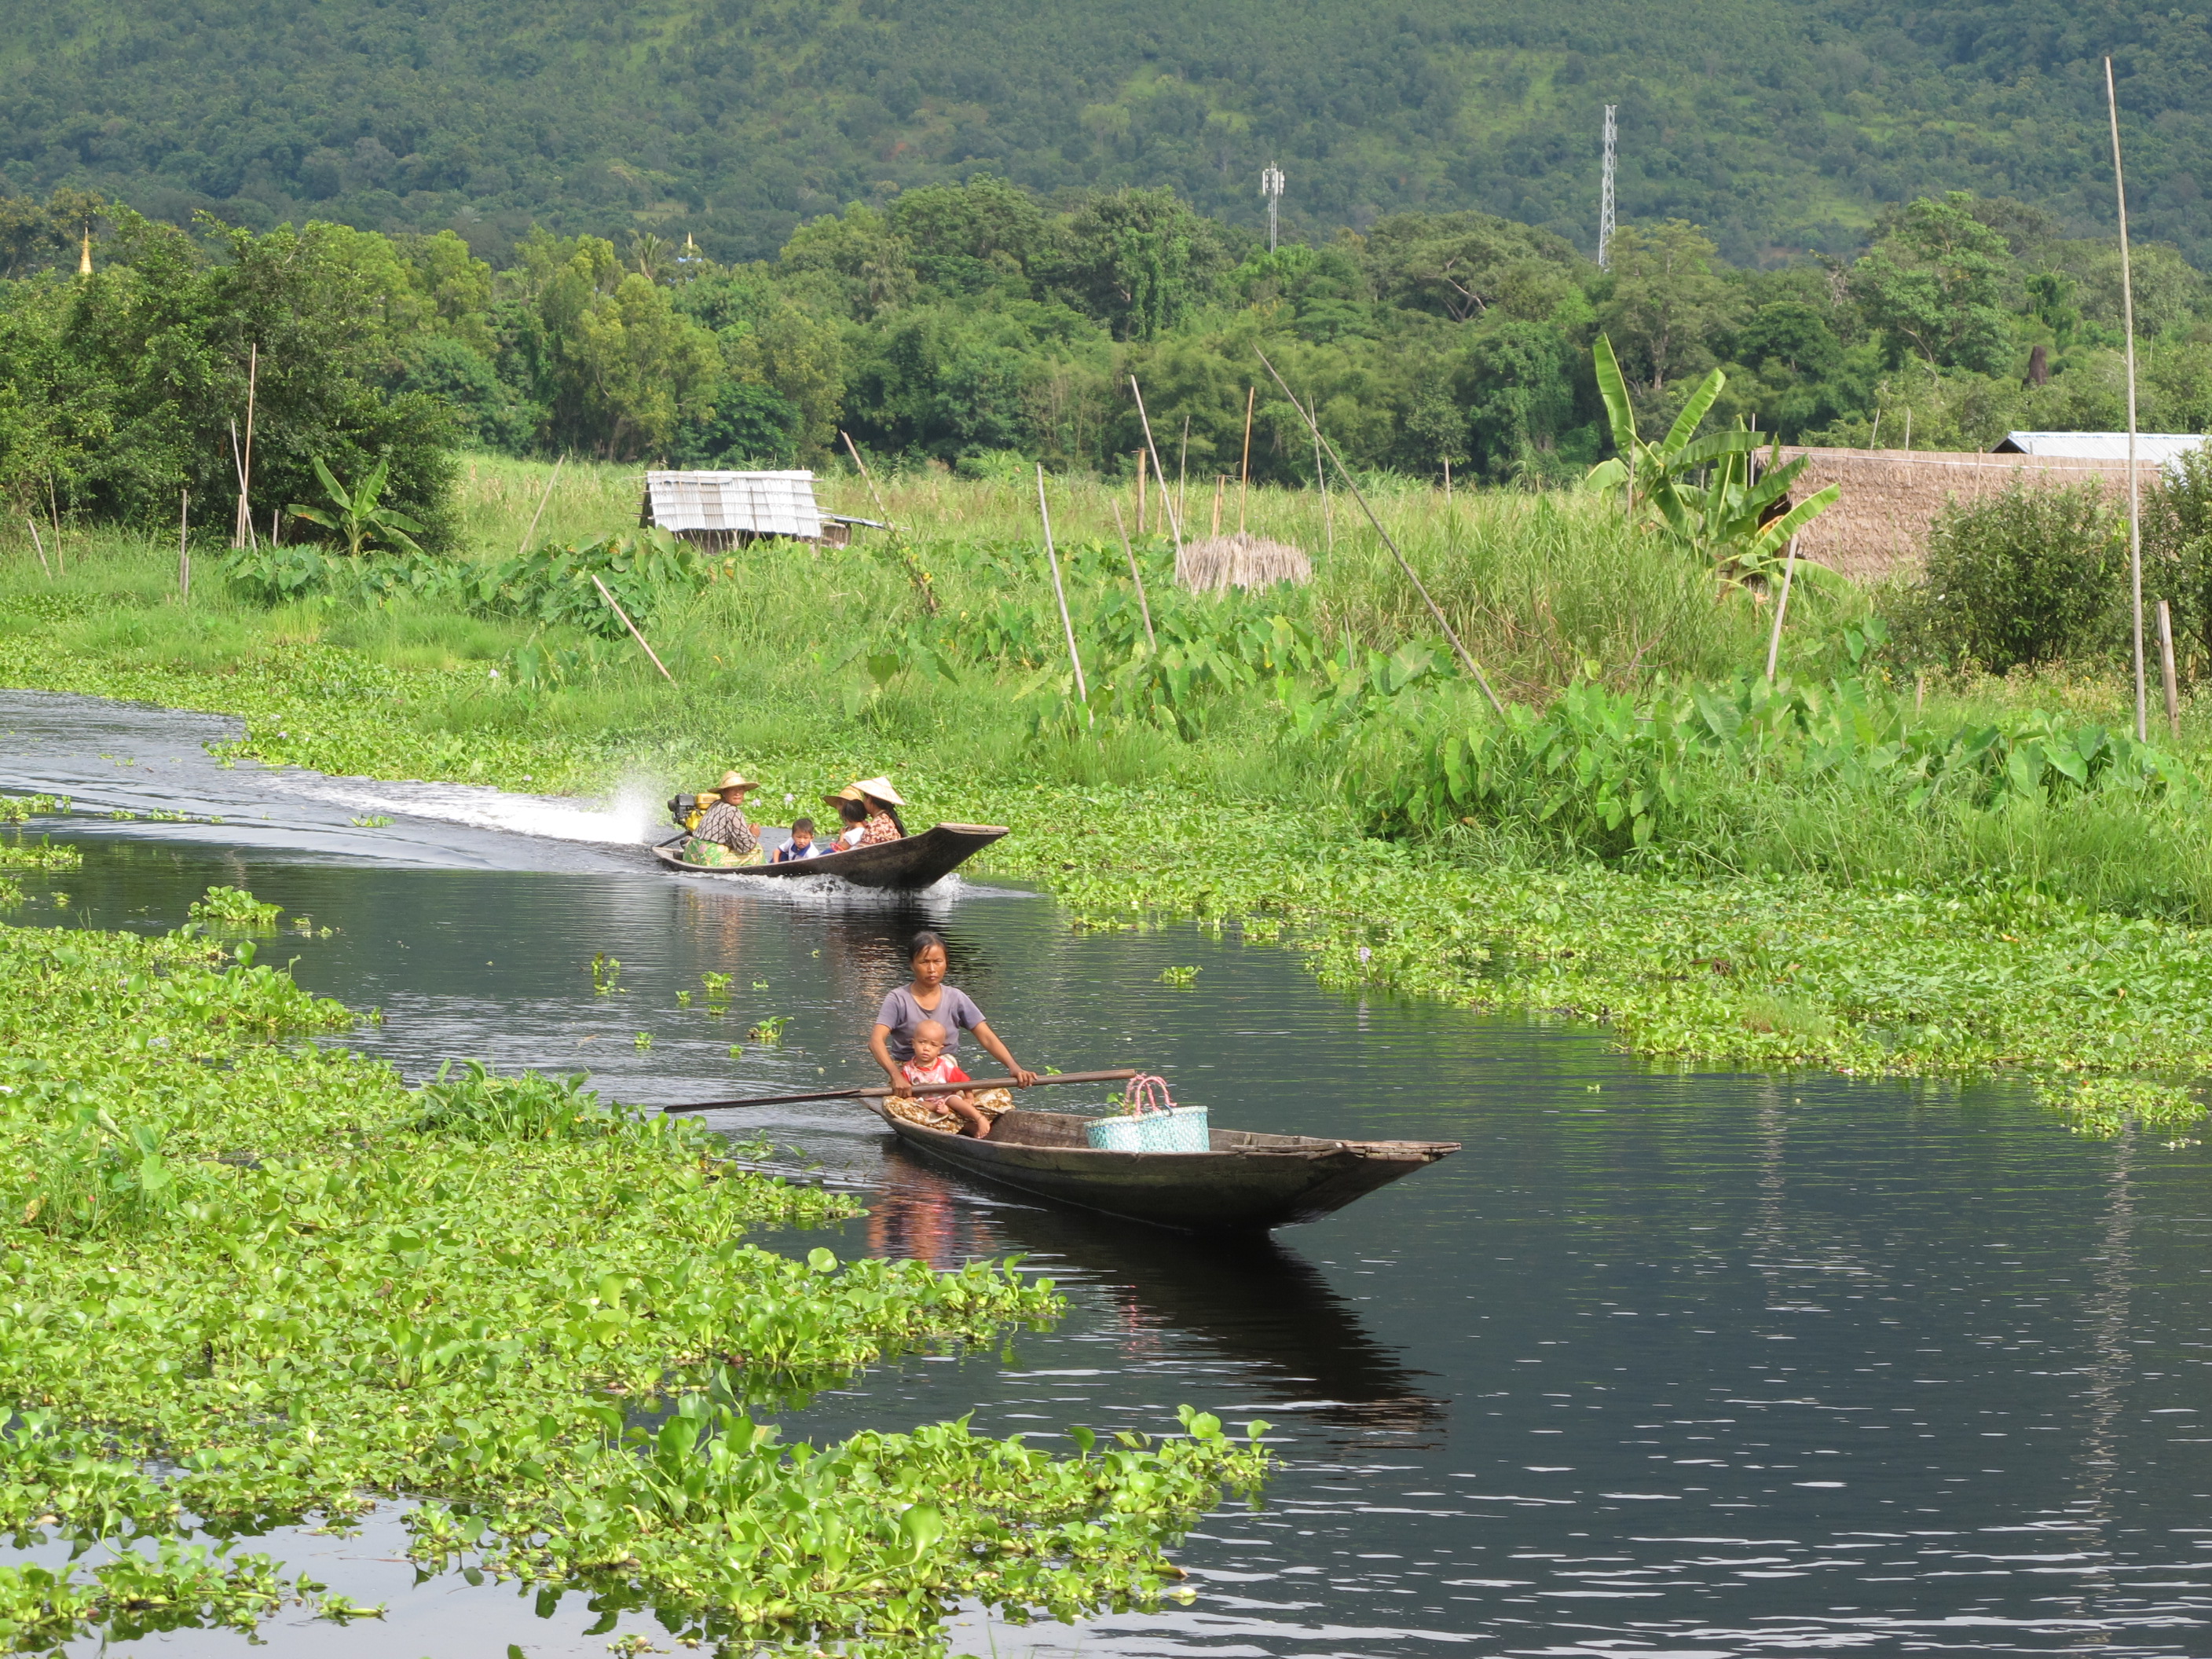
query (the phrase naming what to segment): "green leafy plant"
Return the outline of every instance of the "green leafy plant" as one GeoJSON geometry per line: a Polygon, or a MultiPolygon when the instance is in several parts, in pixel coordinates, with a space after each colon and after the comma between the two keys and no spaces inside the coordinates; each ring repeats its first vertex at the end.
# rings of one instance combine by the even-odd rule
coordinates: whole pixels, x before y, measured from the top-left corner
{"type": "Polygon", "coordinates": [[[771,1046],[781,1044],[783,1030],[788,1023],[788,1017],[778,1016],[763,1019],[747,1030],[746,1037],[749,1042],[771,1046]]]}
{"type": "Polygon", "coordinates": [[[1158,977],[1160,982],[1182,988],[1189,988],[1194,985],[1196,978],[1202,970],[1196,966],[1171,966],[1163,970],[1158,977]]]}
{"type": "Polygon", "coordinates": [[[312,459],[313,469],[330,501],[326,508],[294,503],[287,510],[291,515],[333,532],[343,544],[347,554],[356,560],[368,544],[386,544],[414,554],[422,551],[412,538],[424,532],[425,527],[416,520],[380,503],[389,475],[389,460],[382,458],[349,490],[341,483],[319,455],[312,459]]]}
{"type": "Polygon", "coordinates": [[[191,919],[210,927],[258,931],[272,929],[282,908],[277,903],[258,901],[248,890],[215,884],[187,908],[191,919]]]}

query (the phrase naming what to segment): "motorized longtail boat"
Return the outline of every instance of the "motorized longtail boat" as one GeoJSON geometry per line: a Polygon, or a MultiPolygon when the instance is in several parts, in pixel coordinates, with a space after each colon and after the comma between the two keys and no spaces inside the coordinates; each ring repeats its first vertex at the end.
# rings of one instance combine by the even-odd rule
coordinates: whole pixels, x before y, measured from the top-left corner
{"type": "Polygon", "coordinates": [[[921,833],[896,840],[783,863],[713,866],[689,862],[681,856],[678,846],[661,845],[651,849],[657,860],[671,869],[689,876],[769,879],[831,875],[859,887],[878,889],[919,889],[934,884],[981,849],[1010,833],[1005,827],[963,824],[938,824],[921,833]]]}

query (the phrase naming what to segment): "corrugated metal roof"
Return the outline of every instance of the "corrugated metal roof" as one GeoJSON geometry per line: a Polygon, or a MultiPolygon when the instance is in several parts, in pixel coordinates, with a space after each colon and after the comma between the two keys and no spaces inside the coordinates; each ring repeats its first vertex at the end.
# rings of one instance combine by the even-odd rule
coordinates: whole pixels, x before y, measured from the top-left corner
{"type": "MultiPolygon", "coordinates": [[[[2129,439],[2125,432],[2012,432],[1996,448],[1996,453],[2014,453],[2042,457],[2126,461],[2129,439]]],[[[2202,434],[2138,434],[2136,439],[2137,461],[2142,465],[2160,465],[2207,442],[2202,434]]]]}
{"type": "Polygon", "coordinates": [[[716,471],[650,471],[646,475],[651,524],[672,532],[702,530],[750,532],[756,534],[819,538],[823,518],[814,499],[811,471],[754,472],[716,471]]]}

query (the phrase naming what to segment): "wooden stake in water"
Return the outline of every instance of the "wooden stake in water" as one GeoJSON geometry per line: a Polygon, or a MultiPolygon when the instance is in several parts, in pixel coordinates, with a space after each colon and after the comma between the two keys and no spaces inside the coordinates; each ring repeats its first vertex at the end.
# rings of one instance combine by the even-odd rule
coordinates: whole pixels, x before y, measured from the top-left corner
{"type": "Polygon", "coordinates": [[[1140,570],[1135,559],[1129,537],[1117,502],[1112,503],[1114,514],[1139,602],[1140,612],[1149,644],[1156,650],[1157,641],[1149,612],[1148,601],[1140,570]]]}
{"type": "Polygon", "coordinates": [[[1041,520],[1053,584],[1073,670],[1079,700],[1087,707],[1087,690],[1052,536],[1042,464],[1036,465],[1036,477],[1041,520]]]}
{"type": "Polygon", "coordinates": [[[2136,360],[2133,319],[2130,252],[2112,59],[2105,60],[2119,234],[2127,386],[2129,512],[2132,625],[2137,739],[2147,742],[2147,692],[2145,666],[2137,441],[2136,360]]]}
{"type": "Polygon", "coordinates": [[[560,471],[566,459],[565,453],[557,458],[536,508],[526,527],[518,550],[518,559],[526,555],[544,509],[549,501],[560,471]]]}
{"type": "Polygon", "coordinates": [[[1256,386],[1248,387],[1248,405],[1245,417],[1240,477],[1239,513],[1237,528],[1239,535],[1244,533],[1246,527],[1246,504],[1249,478],[1249,457],[1256,391],[1256,386]]]}
{"type": "Polygon", "coordinates": [[[1180,571],[1182,562],[1182,540],[1179,518],[1165,485],[1164,471],[1161,465],[1138,382],[1133,374],[1131,383],[1154,471],[1160,481],[1163,507],[1168,519],[1171,535],[1175,544],[1177,567],[1180,571]]]}
{"type": "Polygon", "coordinates": [[[1316,438],[1326,447],[1328,454],[1384,545],[1388,548],[1496,714],[1504,717],[1503,705],[1481,669],[1395,541],[1389,535],[1332,444],[1322,437],[1316,422],[1310,421],[1270,360],[1255,349],[1255,353],[1291,404],[1312,426],[1316,438]]]}
{"type": "Polygon", "coordinates": [[[1796,561],[1797,538],[1793,535],[1788,546],[1784,578],[1771,635],[1765,676],[1771,684],[1775,679],[1778,659],[1778,649],[1796,561]]]}
{"type": "Polygon", "coordinates": [[[644,651],[655,666],[672,684],[675,684],[673,678],[634,623],[629,617],[596,573],[591,573],[591,579],[603,598],[644,651]]]}
{"type": "Polygon", "coordinates": [[[2180,735],[2177,678],[2170,610],[2167,599],[2160,599],[2156,603],[2156,615],[2166,712],[2171,737],[2178,740],[2180,735]]]}
{"type": "Polygon", "coordinates": [[[191,567],[188,540],[189,516],[189,488],[180,488],[179,562],[179,594],[182,600],[189,600],[191,584],[191,567]]]}

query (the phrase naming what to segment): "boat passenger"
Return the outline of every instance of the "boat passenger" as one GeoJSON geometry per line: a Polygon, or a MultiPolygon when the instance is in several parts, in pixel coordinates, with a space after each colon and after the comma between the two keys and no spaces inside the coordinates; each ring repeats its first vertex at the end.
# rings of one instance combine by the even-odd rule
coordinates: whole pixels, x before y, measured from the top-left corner
{"type": "MultiPolygon", "coordinates": [[[[889,1079],[891,1094],[888,1109],[909,1121],[939,1127],[933,1110],[915,1100],[903,1066],[916,1057],[915,1035],[922,1025],[934,1024],[945,1031],[943,1054],[956,1060],[960,1032],[969,1030],[1023,1088],[1036,1083],[1037,1074],[1021,1066],[986,1021],[981,1010],[965,994],[944,981],[948,961],[945,940],[933,931],[916,933],[908,947],[911,983],[896,988],[884,1000],[870,1038],[870,1051],[889,1079]]],[[[978,1109],[993,1118],[1012,1106],[1012,1098],[1002,1090],[978,1091],[973,1097],[978,1109]]]]}
{"type": "Polygon", "coordinates": [[[831,849],[816,841],[815,833],[816,827],[811,817],[801,817],[794,820],[790,828],[790,838],[775,851],[770,860],[773,864],[802,860],[825,855],[831,849]]]}
{"type": "Polygon", "coordinates": [[[885,777],[879,776],[849,785],[868,809],[862,845],[873,845],[903,838],[906,833],[896,809],[905,804],[885,777]]]}
{"type": "MultiPolygon", "coordinates": [[[[979,1097],[967,1092],[915,1096],[914,1107],[934,1114],[935,1126],[976,1139],[988,1138],[993,1121],[1012,1102],[1004,1089],[982,1091],[992,1100],[988,1107],[979,1103],[979,1097]]],[[[937,1020],[924,1020],[913,1032],[914,1057],[900,1067],[907,1081],[916,1087],[972,1081],[945,1050],[947,1029],[937,1020]]]]}
{"type": "Polygon", "coordinates": [[[849,789],[825,798],[839,812],[842,826],[831,850],[842,851],[853,849],[863,844],[867,817],[867,807],[856,793],[849,789]]]}
{"type": "Polygon", "coordinates": [[[707,793],[714,799],[684,848],[686,862],[720,866],[741,866],[765,861],[758,836],[743,811],[744,797],[759,785],[733,770],[727,772],[719,785],[707,793]]]}

